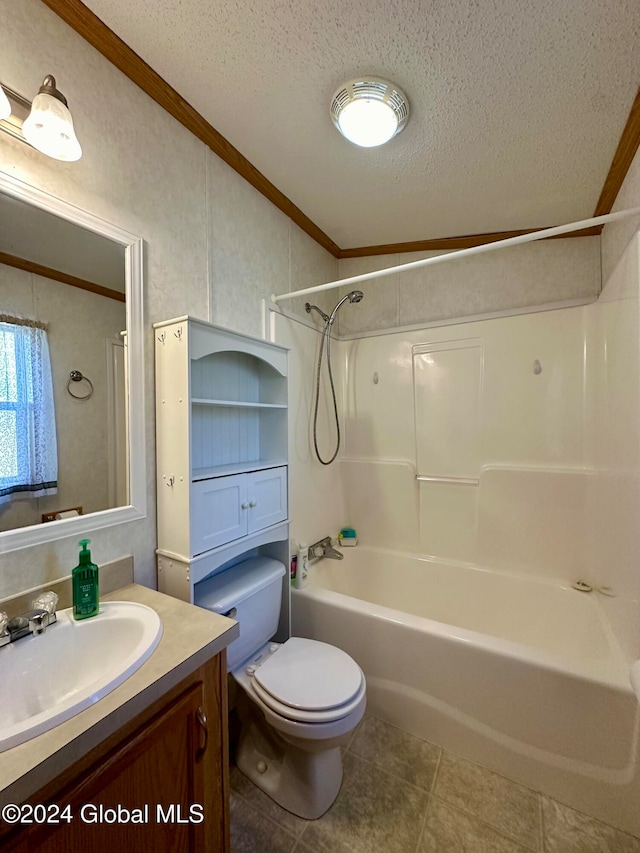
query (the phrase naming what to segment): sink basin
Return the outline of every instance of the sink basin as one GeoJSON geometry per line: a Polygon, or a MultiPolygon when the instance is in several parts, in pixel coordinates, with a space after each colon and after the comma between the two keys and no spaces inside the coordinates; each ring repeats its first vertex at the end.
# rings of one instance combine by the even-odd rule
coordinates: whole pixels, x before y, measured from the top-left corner
{"type": "Polygon", "coordinates": [[[98,701],[132,675],[152,654],[162,637],[162,623],[157,613],[146,605],[130,602],[104,602],[96,616],[80,621],[74,621],[71,608],[57,612],[57,622],[47,628],[42,635],[24,638],[0,648],[0,673],[5,692],[0,722],[0,751],[5,751],[49,730],[98,701]]]}

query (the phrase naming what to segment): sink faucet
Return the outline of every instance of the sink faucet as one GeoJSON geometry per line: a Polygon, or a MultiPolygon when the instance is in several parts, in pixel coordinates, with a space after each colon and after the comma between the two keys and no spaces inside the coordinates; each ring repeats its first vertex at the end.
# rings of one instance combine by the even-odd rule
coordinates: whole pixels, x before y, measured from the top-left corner
{"type": "Polygon", "coordinates": [[[332,545],[332,541],[330,535],[320,540],[309,547],[309,553],[310,559],[314,559],[322,557],[326,557],[332,559],[341,560],[345,557],[342,553],[334,549],[332,545]]]}
{"type": "Polygon", "coordinates": [[[36,636],[44,633],[47,627],[57,621],[56,608],[58,597],[54,592],[46,592],[32,602],[32,609],[16,617],[9,619],[6,613],[0,611],[0,647],[8,644],[29,635],[36,636]]]}

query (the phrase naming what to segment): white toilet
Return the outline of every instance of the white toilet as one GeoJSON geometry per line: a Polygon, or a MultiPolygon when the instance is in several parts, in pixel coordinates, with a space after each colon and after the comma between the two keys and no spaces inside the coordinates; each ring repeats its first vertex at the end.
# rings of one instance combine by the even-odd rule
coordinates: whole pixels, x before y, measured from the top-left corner
{"type": "Polygon", "coordinates": [[[229,614],[240,623],[240,637],[227,648],[229,670],[241,689],[238,693],[238,706],[241,722],[237,761],[240,770],[275,801],[288,811],[307,819],[317,819],[331,806],[339,791],[342,779],[342,762],[340,749],[363,716],[366,705],[366,684],[364,675],[353,659],[340,649],[319,641],[293,637],[281,644],[268,642],[278,627],[285,566],[274,559],[259,556],[249,559],[195,586],[194,603],[222,614],[229,614]]]}

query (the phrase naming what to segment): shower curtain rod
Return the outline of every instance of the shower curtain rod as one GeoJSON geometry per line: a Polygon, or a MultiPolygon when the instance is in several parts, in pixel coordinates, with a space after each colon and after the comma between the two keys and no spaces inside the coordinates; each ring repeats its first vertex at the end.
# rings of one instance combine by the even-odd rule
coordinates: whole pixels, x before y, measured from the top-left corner
{"type": "Polygon", "coordinates": [[[465,249],[450,252],[440,255],[334,281],[278,295],[272,293],[271,300],[275,304],[300,296],[320,292],[342,286],[346,286],[408,270],[444,262],[534,241],[615,221],[640,214],[640,206],[626,210],[607,214],[580,221],[553,227],[465,249]]]}

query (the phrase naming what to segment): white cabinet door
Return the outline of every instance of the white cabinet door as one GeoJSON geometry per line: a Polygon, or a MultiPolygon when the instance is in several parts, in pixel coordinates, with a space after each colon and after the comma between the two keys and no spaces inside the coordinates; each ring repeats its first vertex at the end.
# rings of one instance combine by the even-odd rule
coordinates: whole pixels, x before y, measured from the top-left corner
{"type": "Polygon", "coordinates": [[[287,467],[283,467],[197,481],[192,484],[191,501],[191,529],[192,557],[287,519],[287,467]]]}
{"type": "Polygon", "coordinates": [[[249,503],[248,534],[287,519],[287,467],[283,467],[268,469],[247,474],[248,484],[247,492],[249,503]]]}
{"type": "Polygon", "coordinates": [[[197,481],[192,484],[191,529],[192,557],[241,537],[247,535],[249,501],[247,497],[247,475],[242,474],[197,481]]]}

